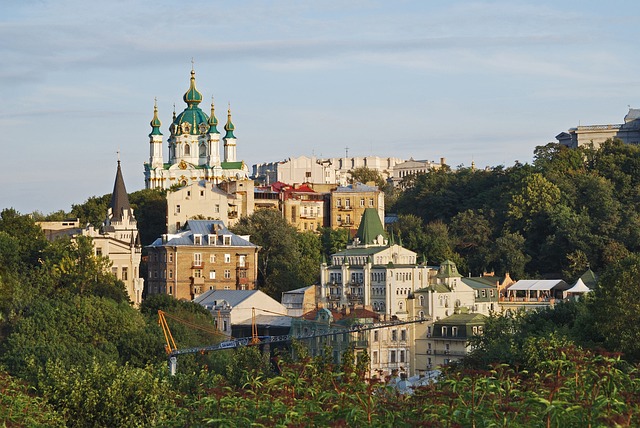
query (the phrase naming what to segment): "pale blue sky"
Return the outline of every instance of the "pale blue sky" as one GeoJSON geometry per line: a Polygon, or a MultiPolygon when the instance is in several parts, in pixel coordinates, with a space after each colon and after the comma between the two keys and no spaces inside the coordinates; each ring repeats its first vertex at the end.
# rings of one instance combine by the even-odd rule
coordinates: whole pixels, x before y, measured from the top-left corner
{"type": "Polygon", "coordinates": [[[512,165],[514,161],[531,162],[534,147],[553,141],[556,134],[578,124],[621,123],[629,105],[640,108],[639,26],[640,2],[626,1],[316,1],[154,1],[5,0],[0,3],[0,147],[4,155],[0,175],[0,208],[13,207],[21,212],[66,210],[92,196],[111,192],[115,175],[116,153],[119,149],[128,192],[144,188],[143,164],[149,157],[148,135],[156,96],[166,140],[174,102],[181,112],[193,56],[198,88],[204,97],[203,110],[208,111],[210,97],[215,95],[218,119],[224,124],[227,102],[231,103],[238,144],[238,157],[249,165],[301,155],[343,156],[347,145],[352,156],[373,155],[435,160],[445,157],[450,165],[512,165]]]}

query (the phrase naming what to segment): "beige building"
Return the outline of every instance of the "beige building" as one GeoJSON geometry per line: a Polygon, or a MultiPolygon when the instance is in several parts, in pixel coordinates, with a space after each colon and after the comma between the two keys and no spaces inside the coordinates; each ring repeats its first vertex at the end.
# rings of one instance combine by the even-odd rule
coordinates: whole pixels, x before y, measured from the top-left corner
{"type": "Polygon", "coordinates": [[[174,234],[178,232],[186,223],[189,219],[198,218],[221,220],[224,224],[228,224],[229,204],[229,195],[225,192],[221,190],[214,184],[202,180],[169,192],[167,192],[167,233],[174,234]]]}
{"type": "Polygon", "coordinates": [[[570,128],[567,132],[562,132],[556,136],[558,142],[571,148],[592,144],[596,149],[605,141],[611,139],[618,139],[627,144],[640,144],[640,109],[629,108],[629,111],[625,117],[623,124],[587,125],[580,125],[574,128],[570,128]]]}
{"type": "Polygon", "coordinates": [[[178,299],[192,300],[208,290],[250,290],[255,288],[257,273],[257,254],[260,247],[251,243],[248,238],[232,234],[220,220],[188,220],[184,230],[176,234],[165,234],[148,247],[148,294],[166,293],[178,299]]]}
{"type": "Polygon", "coordinates": [[[382,223],[384,223],[384,193],[375,186],[366,185],[359,183],[345,186],[340,186],[331,192],[329,218],[330,216],[330,228],[335,229],[344,228],[350,230],[357,230],[361,219],[366,209],[375,209],[382,223]]]}
{"type": "Polygon", "coordinates": [[[229,209],[227,226],[233,226],[238,223],[239,219],[242,217],[250,216],[255,211],[255,204],[254,197],[255,189],[253,180],[239,179],[240,180],[225,181],[219,184],[219,188],[226,192],[228,196],[228,201],[229,209]]]}
{"type": "Polygon", "coordinates": [[[281,192],[281,197],[282,203],[281,210],[284,217],[290,224],[300,231],[316,231],[325,226],[325,194],[316,192],[308,186],[304,185],[284,188],[281,192]]]}
{"type": "Polygon", "coordinates": [[[100,229],[96,229],[92,226],[81,228],[78,220],[67,220],[60,222],[43,222],[39,223],[48,239],[52,240],[62,236],[69,236],[74,237],[80,235],[91,237],[93,244],[95,255],[106,257],[111,261],[111,272],[124,283],[126,291],[132,303],[137,306],[141,303],[144,285],[144,279],[139,277],[139,270],[141,259],[141,247],[137,225],[133,210],[130,205],[123,178],[119,160],[117,169],[113,192],[105,221],[100,229]]]}

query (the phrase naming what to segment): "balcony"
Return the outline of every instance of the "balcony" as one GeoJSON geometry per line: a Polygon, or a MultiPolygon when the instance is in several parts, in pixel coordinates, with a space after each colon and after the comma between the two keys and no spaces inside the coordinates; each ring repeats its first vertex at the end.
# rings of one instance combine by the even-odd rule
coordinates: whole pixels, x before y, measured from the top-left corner
{"type": "Polygon", "coordinates": [[[191,285],[204,285],[205,281],[204,277],[192,277],[190,278],[191,282],[191,285]]]}

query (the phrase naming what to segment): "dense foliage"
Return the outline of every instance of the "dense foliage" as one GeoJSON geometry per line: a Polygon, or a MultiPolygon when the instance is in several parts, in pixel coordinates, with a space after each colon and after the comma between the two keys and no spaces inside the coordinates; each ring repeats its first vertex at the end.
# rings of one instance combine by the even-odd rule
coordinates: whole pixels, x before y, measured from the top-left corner
{"type": "Polygon", "coordinates": [[[443,168],[412,177],[404,184],[408,187],[389,210],[397,210],[400,215],[394,231],[410,249],[425,255],[428,261],[438,263],[447,258],[455,260],[462,272],[477,275],[485,271],[508,272],[516,279],[552,274],[572,281],[589,267],[599,271],[628,254],[639,251],[640,199],[638,191],[640,179],[640,147],[609,141],[597,150],[587,147],[572,149],[553,143],[536,148],[533,166],[517,163],[508,169],[502,166],[481,170],[463,168],[456,171],[443,168]]]}
{"type": "MultiPolygon", "coordinates": [[[[203,307],[166,296],[149,297],[138,310],[130,305],[121,283],[106,269],[109,260],[93,255],[90,239],[47,241],[34,220],[48,216],[27,216],[6,208],[0,214],[0,420],[6,426],[312,426],[553,427],[640,426],[640,336],[637,327],[640,323],[640,217],[640,148],[609,142],[599,150],[584,148],[571,150],[552,144],[536,149],[534,164],[484,170],[444,168],[407,179],[405,191],[393,195],[400,218],[392,230],[395,238],[433,263],[452,258],[463,272],[509,271],[515,278],[553,273],[570,280],[590,266],[602,274],[595,292],[578,301],[563,303],[542,311],[494,315],[487,320],[483,335],[474,339],[475,350],[461,365],[448,367],[437,381],[400,393],[400,379],[370,379],[362,357],[357,362],[351,350],[346,352],[339,367],[325,357],[311,358],[298,348],[294,354],[269,355],[254,347],[180,357],[177,377],[168,376],[162,331],[157,324],[158,309],[173,315],[168,321],[180,348],[224,341],[213,328],[215,321],[203,307]]],[[[278,299],[282,291],[314,283],[323,257],[344,248],[349,237],[342,231],[323,230],[320,235],[296,232],[277,212],[261,211],[241,221],[235,232],[250,235],[261,248],[259,286],[278,299]]],[[[164,223],[164,195],[152,190],[130,195],[142,228],[147,228],[149,240],[164,223]]],[[[72,215],[97,225],[103,220],[108,198],[100,196],[72,208],[72,215]]],[[[69,215],[60,211],[47,218],[60,219],[69,215]]]]}

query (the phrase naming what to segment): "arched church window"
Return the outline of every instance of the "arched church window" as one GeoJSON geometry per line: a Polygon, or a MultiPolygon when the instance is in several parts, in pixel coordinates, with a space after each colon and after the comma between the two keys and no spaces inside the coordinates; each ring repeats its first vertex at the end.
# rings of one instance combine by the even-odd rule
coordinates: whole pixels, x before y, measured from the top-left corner
{"type": "Polygon", "coordinates": [[[200,156],[206,156],[206,148],[205,144],[201,144],[200,146],[199,153],[200,156]]]}
{"type": "Polygon", "coordinates": [[[184,149],[184,155],[186,156],[190,156],[190,146],[189,144],[185,144],[184,149]]]}

